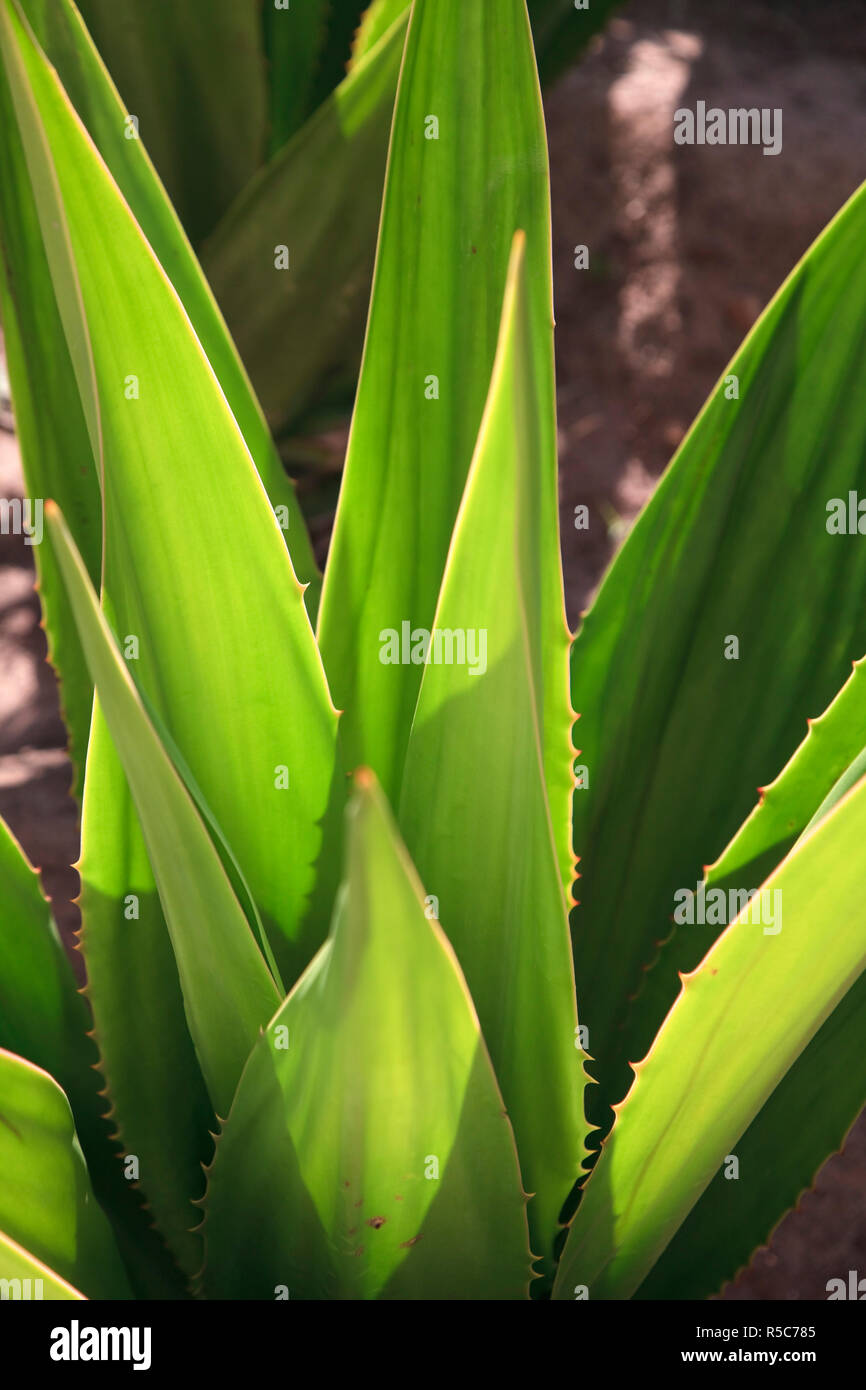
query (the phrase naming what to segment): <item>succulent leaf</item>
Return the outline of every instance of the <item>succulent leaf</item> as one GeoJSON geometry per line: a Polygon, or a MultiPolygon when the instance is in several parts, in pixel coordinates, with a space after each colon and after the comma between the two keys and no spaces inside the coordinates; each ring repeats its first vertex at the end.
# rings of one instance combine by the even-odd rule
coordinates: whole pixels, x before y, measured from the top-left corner
{"type": "Polygon", "coordinates": [[[373,775],[360,772],[350,808],[346,873],[330,937],[272,1021],[249,1059],[210,1171],[205,1210],[204,1293],[213,1298],[525,1299],[531,1271],[525,1203],[512,1133],[467,987],[444,933],[425,911],[424,893],[373,775]],[[455,1258],[454,1231],[462,1230],[459,1258],[455,1258]]]}

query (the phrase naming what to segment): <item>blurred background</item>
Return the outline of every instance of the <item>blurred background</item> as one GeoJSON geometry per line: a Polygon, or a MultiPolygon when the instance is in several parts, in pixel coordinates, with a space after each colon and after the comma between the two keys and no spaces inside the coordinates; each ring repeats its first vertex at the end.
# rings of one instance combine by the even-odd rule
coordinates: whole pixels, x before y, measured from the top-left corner
{"type": "MultiPolygon", "coordinates": [[[[866,174],[866,3],[862,0],[742,0],[723,6],[707,0],[633,0],[620,6],[581,59],[545,89],[552,183],[563,560],[569,618],[576,627],[611,557],[651,493],[662,470],[743,336],[793,265],[866,174]],[[783,149],[777,157],[764,157],[759,147],[673,146],[673,112],[698,100],[720,107],[769,107],[783,110],[783,149]],[[589,507],[589,530],[574,530],[574,507],[589,507]],[[574,269],[574,247],[588,247],[589,269],[574,269]]],[[[63,928],[77,926],[77,820],[53,675],[47,665],[30,553],[20,537],[0,535],[0,811],[39,869],[63,928]]],[[[862,1116],[843,1153],[826,1163],[816,1184],[724,1296],[736,1299],[824,1299],[827,1279],[866,1269],[866,1122],[862,1116]]],[[[347,431],[346,414],[332,408],[327,419],[310,420],[282,451],[299,480],[320,563],[325,559],[347,431]]],[[[5,366],[0,356],[0,497],[21,496],[22,486],[5,366]]]]}

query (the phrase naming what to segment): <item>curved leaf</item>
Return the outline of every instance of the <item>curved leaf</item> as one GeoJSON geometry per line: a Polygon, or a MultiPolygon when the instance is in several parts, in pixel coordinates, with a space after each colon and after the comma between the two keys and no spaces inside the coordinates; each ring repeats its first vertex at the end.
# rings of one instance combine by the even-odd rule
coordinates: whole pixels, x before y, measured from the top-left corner
{"type": "MultiPolygon", "coordinates": [[[[409,6],[406,0],[375,0],[365,11],[354,42],[348,75],[325,102],[324,98],[337,73],[332,64],[324,63],[313,99],[324,103],[264,171],[258,173],[202,249],[203,261],[275,431],[303,429],[334,409],[348,409],[356,387],[370,290],[389,132],[409,6]],[[290,270],[274,273],[274,249],[285,244],[290,252],[290,270]],[[281,369],[287,350],[292,358],[292,372],[281,369]],[[331,307],[324,322],[319,307],[324,298],[331,307]]],[[[540,0],[529,7],[543,79],[554,76],[608,17],[610,0],[594,0],[591,12],[560,13],[569,0],[540,0]],[[549,2],[556,8],[557,27],[552,27],[549,2]]],[[[464,99],[469,106],[478,80],[467,63],[464,99]]],[[[461,137],[480,135],[473,116],[461,120],[461,137]]],[[[332,26],[332,37],[347,34],[348,13],[332,26]]],[[[505,5],[487,5],[492,24],[505,5]]],[[[508,247],[501,248],[503,274],[508,247]]],[[[352,0],[345,0],[344,9],[352,11],[352,0]]],[[[288,25],[280,33],[288,41],[288,25]]]]}
{"type": "Polygon", "coordinates": [[[268,63],[271,121],[269,153],[274,154],[300,126],[305,116],[322,102],[344,77],[350,53],[350,45],[366,0],[306,0],[306,4],[279,8],[266,4],[263,11],[264,42],[268,63]]]}
{"type": "Polygon", "coordinates": [[[372,49],[386,31],[400,16],[408,13],[409,0],[373,0],[364,12],[353,42],[352,53],[352,61],[355,65],[372,49]]]}
{"type": "Polygon", "coordinates": [[[198,241],[211,230],[226,207],[255,172],[263,158],[267,127],[267,88],[259,6],[255,0],[210,0],[204,13],[198,0],[147,0],[146,4],[99,0],[80,0],[78,7],[130,111],[137,116],[141,134],[193,242],[198,241]]]}
{"type": "MultiPolygon", "coordinates": [[[[58,72],[59,78],[165,272],[179,296],[238,423],[273,506],[284,508],[282,526],[295,571],[302,583],[312,583],[307,602],[317,599],[320,580],[292,483],[283,470],[250,383],[209,286],[149,158],[145,140],[127,138],[126,110],[71,0],[19,0],[42,49],[58,72]]],[[[18,197],[30,197],[25,178],[16,183],[18,197]]],[[[58,381],[52,376],[52,397],[47,404],[52,413],[58,381]]],[[[58,491],[46,488],[46,493],[63,505],[58,491]]],[[[98,497],[91,522],[98,529],[98,497]]],[[[46,335],[43,346],[51,349],[54,341],[46,335]]],[[[39,236],[37,230],[30,237],[38,246],[39,236]]],[[[81,536],[73,530],[77,542],[83,551],[81,536]]],[[[47,402],[40,396],[40,410],[44,410],[47,402]]]]}
{"type": "MultiPolygon", "coordinates": [[[[618,0],[593,0],[581,8],[572,0],[527,0],[528,9],[540,76],[544,84],[558,76],[606,23],[618,0]]],[[[408,0],[373,0],[365,14],[354,43],[353,54],[356,61],[375,43],[385,28],[408,6],[408,0]]]]}
{"type": "Polygon", "coordinates": [[[748,1264],[757,1246],[766,1244],[781,1218],[814,1183],[817,1171],[830,1155],[841,1149],[866,1100],[866,1066],[864,1062],[864,1019],[866,1015],[866,974],[861,974],[802,1052],[730,1152],[738,1159],[738,1175],[735,1181],[720,1168],[636,1293],[638,1299],[697,1299],[711,1296],[748,1264]]]}
{"type": "Polygon", "coordinates": [[[753,922],[754,909],[746,908],[724,932],[692,975],[688,976],[646,1059],[635,1068],[636,1076],[588,1182],[563,1251],[554,1297],[571,1299],[575,1286],[587,1286],[591,1298],[628,1298],[635,1292],[776,1086],[860,976],[866,963],[861,907],[866,881],[866,871],[849,849],[866,838],[866,781],[859,783],[799,845],[762,887],[762,920],[753,922]],[[768,927],[764,895],[771,895],[773,926],[768,927]]]}
{"type": "Polygon", "coordinates": [[[278,1012],[250,1058],[210,1171],[205,1210],[205,1293],[214,1298],[525,1298],[530,1266],[525,1207],[513,1139],[468,992],[453,953],[436,923],[425,919],[423,892],[373,777],[364,772],[351,807],[346,875],[330,938],[278,1012]],[[454,1247],[454,1230],[461,1231],[459,1256],[454,1247]]]}
{"type": "Polygon", "coordinates": [[[75,347],[79,382],[104,485],[104,602],[122,640],[136,639],[138,680],[220,824],[245,877],[288,975],[296,976],[321,938],[318,927],[303,938],[302,920],[311,891],[335,766],[336,722],[316,645],[280,530],[235,420],[175,293],[44,59],[4,0],[4,47],[43,228],[68,339],[75,347]],[[208,692],[207,719],[191,692],[208,692]],[[271,845],[288,843],[293,853],[273,855],[271,845]]]}
{"type": "Polygon", "coordinates": [[[722,849],[752,808],[753,790],[773,777],[798,744],[806,718],[825,708],[866,646],[866,553],[860,537],[828,533],[828,502],[866,484],[866,261],[866,188],[851,199],[809,251],[753,329],[697,420],[607,576],[575,642],[572,659],[572,695],[589,786],[575,797],[575,847],[582,860],[581,904],[573,919],[574,960],[600,1086],[591,1090],[600,1122],[609,1121],[606,1103],[620,1098],[628,1085],[627,1060],[642,1055],[677,991],[675,973],[651,971],[642,990],[643,974],[667,928],[677,890],[695,886],[703,863],[722,849]],[[691,794],[683,769],[693,770],[700,795],[691,794]]]}
{"type": "Polygon", "coordinates": [[[0,1191],[0,1233],[90,1297],[122,1299],[132,1297],[107,1221],[94,1198],[75,1132],[70,1107],[62,1090],[47,1073],[11,1053],[0,1051],[0,1169],[4,1176],[0,1191]]]}
{"type": "MultiPolygon", "coordinates": [[[[13,1284],[16,1280],[21,1282],[21,1297],[45,1297],[57,1301],[84,1300],[85,1296],[43,1263],[35,1259],[25,1250],[0,1232],[0,1281],[6,1280],[13,1284]]],[[[10,1296],[16,1297],[13,1291],[10,1296]]]]}
{"type": "Polygon", "coordinates": [[[309,107],[320,51],[326,35],[326,19],[331,0],[309,0],[306,5],[276,9],[276,5],[264,5],[262,12],[264,50],[267,60],[267,74],[270,109],[270,127],[267,154],[272,155],[283,146],[292,133],[301,125],[309,107]]]}
{"type": "Polygon", "coordinates": [[[78,992],[72,971],[36,874],[4,821],[0,818],[0,1047],[28,1059],[56,1077],[68,1094],[72,1077],[83,1083],[97,1056],[87,1036],[90,1020],[86,1004],[78,992]]]}
{"type": "Polygon", "coordinates": [[[568,635],[561,606],[547,606],[559,578],[555,517],[542,508],[548,402],[545,375],[536,373],[522,237],[516,237],[504,300],[501,335],[482,427],[452,541],[409,741],[399,819],[410,852],[438,908],[469,984],[515,1130],[525,1186],[534,1195],[528,1209],[533,1248],[551,1272],[558,1214],[579,1176],[584,1152],[583,1081],[565,895],[558,868],[556,827],[567,850],[569,821],[560,814],[571,790],[571,712],[568,700],[568,635]],[[551,797],[559,815],[553,819],[543,776],[545,744],[551,765],[559,764],[559,781],[551,797]]]}
{"type": "Polygon", "coordinates": [[[280,1002],[277,990],[217,853],[188,792],[161,743],[116,646],[58,508],[49,503],[46,514],[51,541],[67,589],[97,693],[131,789],[172,941],[189,1026],[216,1114],[227,1115],[238,1077],[259,1029],[280,1002]]]}
{"type": "MultiPolygon", "coordinates": [[[[828,1156],[839,1149],[866,1100],[866,975],[861,975],[795,1062],[737,1144],[738,1181],[718,1172],[639,1290],[639,1298],[708,1297],[747,1263],[757,1244],[766,1242],[785,1212],[794,1206],[828,1156]]],[[[810,722],[808,735],[774,782],[762,792],[760,802],[719,859],[706,872],[706,888],[724,891],[761,881],[780,863],[792,843],[821,820],[856,780],[863,760],[856,750],[866,741],[866,663],[862,660],[823,716],[810,722]]],[[[652,971],[692,971],[721,929],[694,924],[679,927],[652,971]]],[[[646,988],[654,988],[651,972],[646,988]]]]}
{"type": "Polygon", "coordinates": [[[89,994],[94,1014],[94,1030],[113,1118],[125,1152],[137,1159],[138,1180],[159,1231],[188,1278],[201,1268],[201,1238],[191,1233],[198,1220],[192,1201],[203,1195],[203,1164],[212,1157],[213,1114],[187,1023],[177,965],[145,842],[125,775],[97,699],[88,751],[82,818],[81,883],[82,947],[87,965],[89,994]]]}
{"type": "MultiPolygon", "coordinates": [[[[43,240],[6,70],[0,26],[0,151],[3,169],[0,188],[0,314],[25,485],[29,498],[36,503],[48,496],[55,497],[69,517],[92,580],[99,581],[101,557],[101,506],[87,423],[77,387],[74,367],[54,292],[47,249],[43,240]]],[[[80,791],[92,703],[92,687],[61,581],[47,546],[33,545],[41,604],[45,619],[49,658],[61,677],[60,700],[76,776],[75,791],[80,791]]]]}
{"type": "Polygon", "coordinates": [[[362,349],[379,221],[388,138],[405,33],[403,19],[368,57],[360,63],[285,147],[246,188],[202,249],[202,260],[273,429],[278,432],[296,424],[301,414],[334,395],[353,392],[362,349]],[[283,245],[288,253],[288,268],[276,269],[276,250],[283,245]]]}
{"type": "MultiPolygon", "coordinates": [[[[74,978],[36,875],[4,823],[0,819],[0,1048],[16,1053],[54,1077],[67,1095],[97,1198],[110,1219],[137,1296],[151,1298],[182,1297],[182,1285],[141,1204],[140,1195],[125,1178],[118,1150],[111,1137],[101,1079],[95,1072],[100,1056],[88,1031],[92,1025],[90,1013],[75,984],[74,978]]],[[[182,1071],[182,1055],[178,1049],[167,1062],[176,1069],[171,1079],[176,1096],[182,1071]]],[[[124,998],[118,1001],[125,1036],[129,1035],[133,1021],[124,998]]],[[[151,1065],[152,1048],[141,1053],[151,1065]]],[[[142,980],[134,980],[138,991],[142,980]]]]}
{"type": "MultiPolygon", "coordinates": [[[[420,680],[418,665],[381,663],[383,634],[409,625],[430,630],[452,532],[484,409],[498,336],[501,302],[513,232],[526,231],[531,342],[540,398],[546,402],[538,425],[542,447],[539,483],[543,516],[555,507],[556,489],[549,202],[545,133],[524,0],[503,0],[493,8],[483,0],[418,0],[412,11],[395,114],[367,341],[319,617],[320,643],[335,699],[346,712],[342,727],[349,766],[370,763],[389,795],[396,797],[420,680]]],[[[558,826],[568,807],[551,807],[558,826]]],[[[562,600],[552,593],[545,595],[550,606],[562,600]]]]}

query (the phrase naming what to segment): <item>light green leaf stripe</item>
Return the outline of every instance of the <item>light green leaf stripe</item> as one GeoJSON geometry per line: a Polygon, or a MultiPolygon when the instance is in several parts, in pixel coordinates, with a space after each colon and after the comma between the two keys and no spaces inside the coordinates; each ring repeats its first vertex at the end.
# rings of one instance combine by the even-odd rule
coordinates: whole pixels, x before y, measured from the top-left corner
{"type": "MultiPolygon", "coordinates": [[[[95,1200],[76,1135],[68,1101],[60,1087],[46,1072],[12,1053],[0,1051],[0,1233],[90,1297],[124,1299],[132,1297],[107,1220],[95,1200]]],[[[0,1245],[0,1266],[4,1254],[0,1245]]]]}
{"type": "Polygon", "coordinates": [[[714,1295],[750,1261],[757,1247],[767,1243],[783,1216],[814,1183],[817,1172],[830,1155],[840,1150],[866,1101],[866,1061],[863,1044],[863,1021],[866,1016],[866,973],[862,973],[779,1083],[732,1151],[739,1163],[737,1181],[725,1176],[726,1163],[718,1171],[634,1296],[640,1299],[698,1299],[714,1295]]]}
{"type": "Polygon", "coordinates": [[[637,1074],[585,1189],[564,1250],[554,1296],[573,1299],[575,1286],[588,1286],[590,1298],[625,1299],[634,1293],[775,1087],[859,977],[866,962],[862,909],[866,872],[849,850],[866,839],[866,782],[860,782],[780,866],[762,888],[762,923],[751,921],[755,909],[746,909],[725,931],[693,974],[689,975],[646,1059],[635,1068],[637,1074]],[[771,912],[781,929],[765,926],[771,912]]]}
{"type": "Polygon", "coordinates": [[[855,662],[852,674],[823,714],[809,721],[808,732],[792,757],[773,782],[761,790],[759,802],[722,854],[707,870],[707,884],[713,884],[728,880],[755,883],[761,882],[766,875],[760,868],[772,869],[789,850],[854,761],[866,743],[866,657],[855,662]]]}
{"type": "Polygon", "coordinates": [[[349,811],[348,860],[331,936],[277,1014],[250,1058],[210,1170],[205,1210],[205,1293],[209,1298],[272,1298],[283,1288],[291,1299],[525,1299],[530,1267],[526,1211],[512,1135],[470,998],[453,952],[436,922],[426,919],[423,891],[372,774],[363,772],[349,811]],[[455,1252],[454,1230],[460,1228],[460,1250],[455,1252]]]}
{"type": "Polygon", "coordinates": [[[353,64],[358,64],[375,45],[392,24],[402,15],[407,15],[409,7],[408,0],[374,0],[365,10],[362,19],[354,38],[352,53],[353,64]]]}
{"type": "MultiPolygon", "coordinates": [[[[808,733],[777,777],[766,787],[759,790],[759,801],[715,862],[706,867],[702,876],[706,890],[754,890],[779,865],[801,835],[821,818],[858,778],[856,760],[866,744],[866,659],[854,663],[852,674],[821,716],[808,721],[808,733]]],[[[648,972],[636,1005],[646,1019],[644,1033],[634,1035],[638,1054],[647,1051],[654,1036],[651,1020],[665,1011],[677,973],[692,972],[720,934],[722,924],[696,922],[677,926],[673,916],[668,926],[668,938],[648,972]]]]}
{"type": "Polygon", "coordinates": [[[19,1245],[0,1232],[0,1280],[10,1281],[14,1290],[14,1281],[20,1281],[22,1298],[41,1296],[46,1299],[58,1301],[84,1300],[85,1296],[43,1263],[37,1260],[19,1245]]]}
{"type": "MultiPolygon", "coordinates": [[[[766,1242],[782,1217],[812,1183],[825,1158],[839,1149],[866,1100],[866,1056],[863,1045],[863,1021],[866,1016],[866,975],[861,975],[806,1047],[735,1146],[743,1181],[731,1181],[720,1169],[639,1290],[639,1298],[697,1298],[712,1295],[748,1261],[757,1244],[766,1242]]],[[[784,858],[795,840],[828,812],[856,780],[862,755],[855,756],[866,739],[866,662],[861,662],[823,715],[810,722],[808,734],[719,859],[706,870],[706,888],[727,891],[762,883],[784,858]]],[[[692,971],[723,928],[696,924],[679,925],[652,972],[692,971]]]]}
{"type": "Polygon", "coordinates": [[[220,860],[190,796],[160,742],[99,607],[80,558],[57,508],[51,504],[45,509],[48,528],[104,714],[132,792],[174,950],[189,1026],[216,1114],[226,1116],[242,1067],[259,1031],[279,1004],[278,993],[220,860]]]}
{"type": "Polygon", "coordinates": [[[487,405],[449,555],[409,742],[399,822],[422,879],[438,902],[442,922],[466,974],[516,1134],[525,1187],[534,1195],[529,1208],[533,1250],[550,1273],[559,1211],[580,1175],[586,1129],[582,1109],[584,1075],[579,1045],[566,901],[559,875],[542,759],[545,701],[559,709],[559,762],[569,771],[571,713],[568,706],[568,639],[564,626],[560,633],[559,691],[545,687],[544,638],[559,613],[545,610],[545,565],[558,570],[558,555],[543,548],[544,529],[539,511],[542,422],[548,402],[534,371],[523,234],[516,237],[503,305],[501,334],[487,405]]]}

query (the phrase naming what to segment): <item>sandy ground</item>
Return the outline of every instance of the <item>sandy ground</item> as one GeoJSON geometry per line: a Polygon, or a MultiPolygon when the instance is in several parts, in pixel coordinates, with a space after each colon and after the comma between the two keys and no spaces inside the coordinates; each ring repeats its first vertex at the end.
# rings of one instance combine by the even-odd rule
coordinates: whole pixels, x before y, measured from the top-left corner
{"type": "MultiPolygon", "coordinates": [[[[608,562],[649,495],[672,451],[751,323],[800,255],[864,176],[866,141],[866,9],[861,0],[720,6],[679,0],[633,0],[589,54],[547,97],[553,192],[563,553],[570,620],[576,624],[608,562]],[[700,99],[709,105],[783,108],[785,142],[778,158],[763,157],[757,148],[673,148],[670,137],[674,109],[700,99]],[[590,507],[590,530],[576,533],[571,521],[576,504],[590,507]],[[590,269],[575,270],[573,247],[589,247],[590,269]]],[[[0,810],[38,866],[65,931],[75,927],[77,830],[53,675],[47,666],[29,552],[15,537],[0,537],[0,810]]],[[[866,1125],[862,1117],[843,1154],[826,1163],[817,1184],[726,1295],[738,1299],[823,1299],[827,1279],[866,1268],[866,1125]]],[[[0,378],[0,496],[21,495],[20,469],[0,378]]]]}

